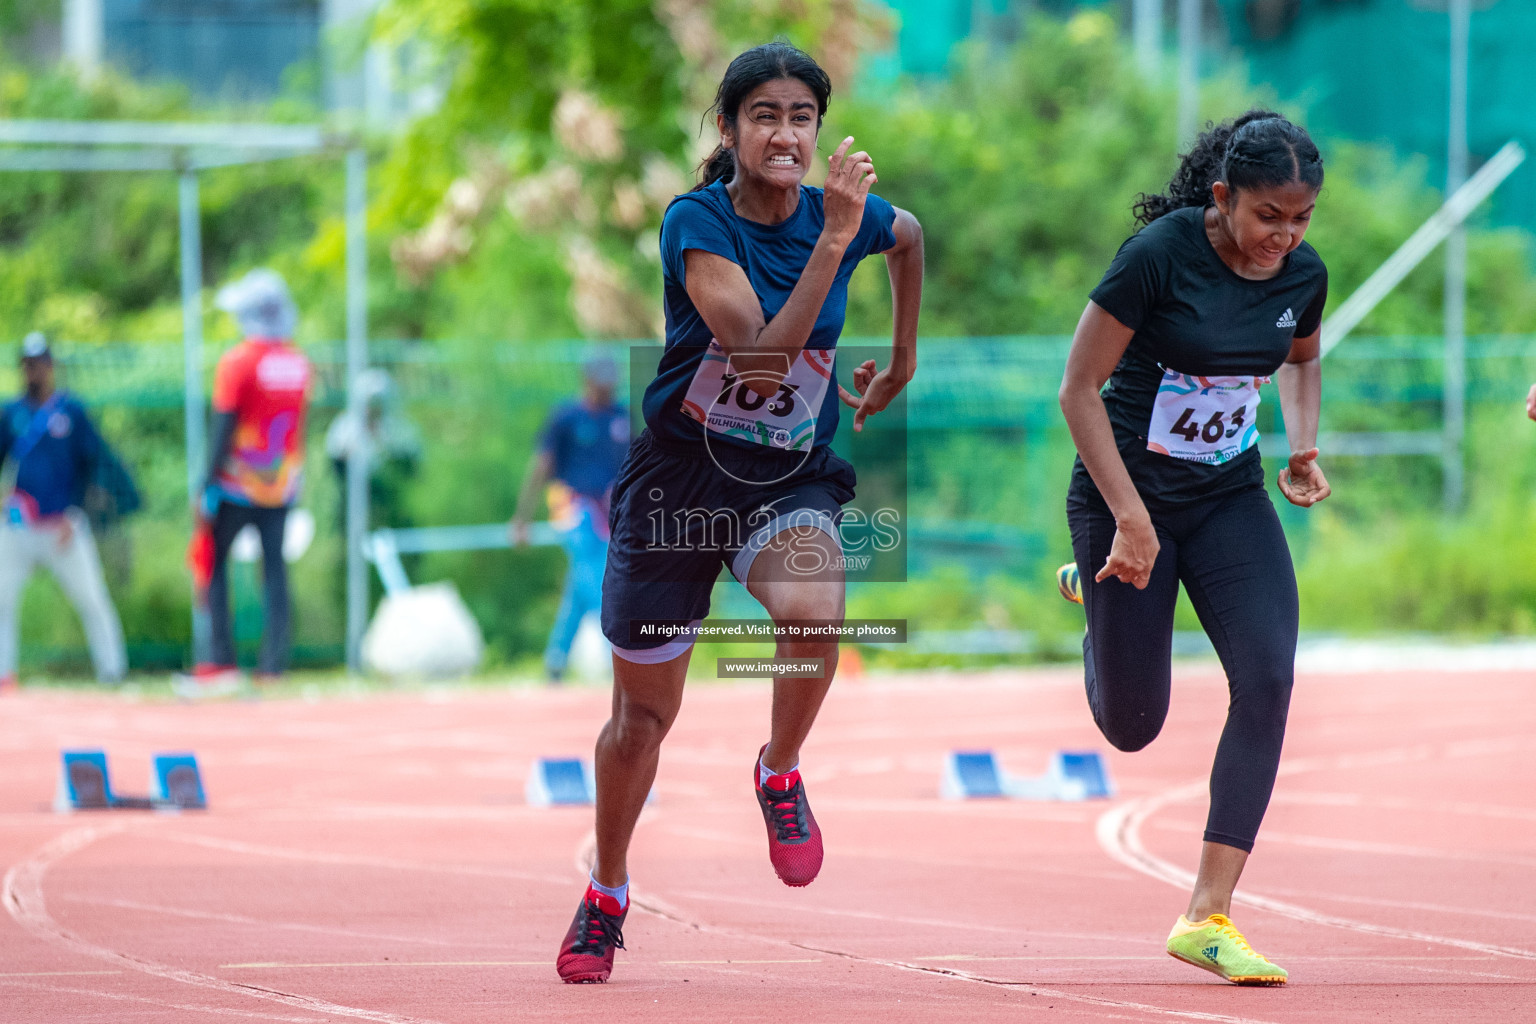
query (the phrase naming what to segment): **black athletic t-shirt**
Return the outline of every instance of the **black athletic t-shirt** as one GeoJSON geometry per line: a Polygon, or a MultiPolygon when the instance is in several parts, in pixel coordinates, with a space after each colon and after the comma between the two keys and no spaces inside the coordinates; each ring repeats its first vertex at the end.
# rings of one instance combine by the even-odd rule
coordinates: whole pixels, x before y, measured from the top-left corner
{"type": "MultiPolygon", "coordinates": [[[[1191,207],[1163,215],[1126,241],[1090,298],[1135,334],[1101,393],[1123,461],[1144,502],[1153,505],[1184,505],[1264,481],[1253,417],[1259,386],[1282,366],[1295,337],[1304,337],[1318,330],[1327,293],[1327,270],[1315,250],[1305,242],[1288,255],[1280,273],[1266,281],[1242,278],[1220,259],[1206,234],[1203,209],[1191,207]]],[[[1071,494],[1103,503],[1080,457],[1074,466],[1071,494]]]]}

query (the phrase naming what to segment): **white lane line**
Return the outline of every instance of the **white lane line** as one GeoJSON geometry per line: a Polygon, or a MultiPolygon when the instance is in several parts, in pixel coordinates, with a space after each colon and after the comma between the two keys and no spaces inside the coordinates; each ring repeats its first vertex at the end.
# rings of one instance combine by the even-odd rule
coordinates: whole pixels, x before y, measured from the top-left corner
{"type": "Polygon", "coordinates": [[[966,954],[946,954],[944,955],[922,956],[910,958],[916,962],[978,962],[1027,961],[1064,962],[1073,963],[1081,961],[1138,961],[1163,962],[1164,957],[1144,956],[1121,956],[1101,955],[1079,956],[1039,955],[988,955],[966,954]]]}
{"type": "MultiPolygon", "coordinates": [[[[1032,991],[1044,996],[1122,1011],[1137,1012],[1155,1017],[1226,1024],[1276,1024],[1260,1019],[1176,1009],[1125,1000],[1118,1000],[1048,987],[1032,982],[992,977],[938,965],[868,956],[760,934],[698,922],[679,909],[647,893],[641,894],[631,887],[631,906],[691,930],[765,944],[779,946],[902,971],[948,978],[1000,988],[1032,991]]],[[[590,847],[585,841],[577,850],[577,865],[582,864],[584,855],[590,847]]]]}
{"type": "MultiPolygon", "coordinates": [[[[1536,867],[1536,858],[1450,849],[1282,832],[1266,829],[1262,833],[1265,843],[1280,843],[1298,847],[1419,859],[1506,865],[1518,867],[1536,867]]],[[[1188,820],[1171,820],[1162,818],[1150,825],[1160,831],[1194,834],[1203,831],[1203,824],[1188,820]]]]}
{"type": "MultiPolygon", "coordinates": [[[[1147,852],[1140,835],[1142,826],[1155,812],[1170,804],[1197,798],[1207,790],[1208,780],[1202,779],[1115,806],[1099,818],[1095,832],[1101,847],[1112,859],[1184,890],[1193,886],[1195,874],[1147,852]]],[[[1521,959],[1536,959],[1536,951],[1439,935],[1411,929],[1402,929],[1325,913],[1256,893],[1238,892],[1233,901],[1304,922],[1393,938],[1424,942],[1521,959]]],[[[1487,740],[1433,747],[1428,745],[1332,758],[1313,758],[1282,765],[1281,773],[1287,775],[1316,770],[1338,770],[1364,764],[1386,764],[1429,759],[1438,756],[1476,756],[1514,744],[1529,744],[1525,738],[1487,740]]]]}
{"type": "Polygon", "coordinates": [[[1536,822],[1536,809],[1461,801],[1422,801],[1343,792],[1301,792],[1276,793],[1272,802],[1293,805],[1358,808],[1362,807],[1408,811],[1416,814],[1439,813],[1536,822]]]}
{"type": "MultiPolygon", "coordinates": [[[[1052,875],[1095,880],[1128,881],[1129,877],[1125,872],[1086,868],[1067,868],[1030,862],[1023,860],[1007,863],[924,856],[887,849],[851,848],[839,846],[838,856],[886,861],[902,864],[979,870],[990,873],[1013,872],[1035,875],[1052,875]]],[[[751,836],[670,823],[663,828],[669,834],[683,838],[746,847],[760,848],[764,844],[761,835],[751,836]]],[[[1086,815],[1078,819],[1079,824],[1087,824],[1086,815]]]]}
{"type": "MultiPolygon", "coordinates": [[[[1157,1018],[1174,1018],[1183,1021],[1211,1021],[1215,1024],[1275,1024],[1275,1021],[1216,1013],[1202,1013],[1197,1010],[1176,1010],[1150,1004],[1048,988],[1032,982],[1006,978],[992,978],[958,969],[861,955],[817,946],[693,920],[690,915],[630,883],[630,906],[688,929],[812,953],[822,953],[845,960],[925,975],[936,975],[1000,989],[1020,989],[1057,999],[1139,1013],[1157,1018]]],[[[572,859],[578,877],[588,878],[598,850],[598,836],[595,829],[580,839],[572,859]]],[[[648,805],[636,822],[636,828],[661,816],[648,805]]]]}
{"type": "MultiPolygon", "coordinates": [[[[458,947],[462,947],[467,944],[456,940],[445,940],[413,935],[400,935],[361,931],[328,926],[266,920],[242,915],[196,910],[118,899],[100,899],[68,895],[61,898],[69,902],[159,914],[184,918],[254,926],[262,928],[341,936],[378,941],[458,947]]],[[[468,944],[492,947],[499,944],[468,944]]]]}
{"type": "Polygon", "coordinates": [[[511,804],[498,806],[454,805],[437,806],[353,803],[331,803],[327,804],[312,804],[296,811],[277,808],[251,816],[263,820],[286,821],[308,820],[317,821],[439,821],[477,823],[503,823],[514,824],[548,816],[548,810],[511,804]]]}
{"type": "Polygon", "coordinates": [[[720,893],[681,890],[674,890],[669,893],[672,898],[695,899],[707,904],[720,903],[773,910],[791,910],[796,913],[814,913],[829,916],[932,928],[946,928],[974,932],[988,932],[1014,936],[1020,939],[1040,939],[1045,938],[1102,941],[1130,942],[1140,944],[1156,940],[1143,936],[1051,931],[994,925],[977,922],[886,914],[878,912],[835,908],[814,905],[787,907],[783,904],[720,893]]]}
{"type": "MultiPolygon", "coordinates": [[[[1044,996],[1122,1011],[1137,1012],[1154,1017],[1228,1024],[1276,1024],[1260,1019],[1175,1009],[1124,1000],[1117,1000],[1050,988],[1032,982],[987,977],[954,968],[866,956],[699,922],[680,910],[632,884],[630,894],[631,907],[691,930],[836,957],[902,971],[949,978],[998,988],[1028,990],[1044,996]]],[[[574,850],[573,865],[578,876],[586,880],[595,861],[595,829],[584,836],[574,850]]],[[[653,806],[646,806],[637,822],[637,828],[661,816],[653,806]]]]}
{"type": "Polygon", "coordinates": [[[552,962],[548,959],[537,961],[435,961],[431,962],[407,961],[302,962],[257,962],[221,964],[220,969],[238,970],[251,969],[297,969],[386,967],[391,968],[458,967],[552,966],[552,962]]]}
{"type": "Polygon", "coordinates": [[[418,862],[362,855],[332,853],[263,845],[213,837],[165,832],[156,834],[152,838],[230,852],[276,859],[354,867],[363,867],[517,880],[564,886],[569,884],[569,878],[553,874],[545,875],[506,869],[481,867],[473,865],[418,862]]]}
{"type": "Polygon", "coordinates": [[[996,978],[951,968],[943,968],[911,962],[883,959],[836,951],[795,943],[806,949],[823,952],[853,960],[885,966],[906,971],[940,975],[966,981],[998,987],[1026,989],[1048,997],[1106,1007],[1118,1010],[1128,1010],[1159,1017],[1168,1017],[1186,1020],[1219,1022],[1217,1024],[1275,1024],[1259,1019],[1171,1008],[1125,1000],[1120,1000],[1051,988],[1031,982],[996,978]]]}
{"type": "MultiPolygon", "coordinates": [[[[45,992],[50,996],[66,996],[89,997],[112,1001],[148,1005],[163,1011],[168,1010],[203,1013],[211,1015],[279,1022],[283,1024],[326,1024],[329,1018],[309,1016],[293,1016],[197,1004],[183,1004],[148,997],[87,988],[68,988],[56,986],[5,981],[0,983],[15,988],[22,988],[45,992]]],[[[45,1019],[62,1020],[57,1014],[58,1008],[53,1006],[54,1015],[45,1019]]]]}
{"type": "Polygon", "coordinates": [[[819,957],[809,959],[731,959],[709,960],[676,960],[660,961],[664,965],[775,965],[819,963],[823,962],[819,957]]]}
{"type": "Polygon", "coordinates": [[[321,999],[233,982],[133,956],[90,942],[59,925],[49,914],[41,884],[49,866],[106,836],[122,833],[127,825],[78,827],[62,833],[6,872],[0,894],[8,914],[24,929],[36,937],[78,953],[164,979],[234,995],[268,1000],[299,1009],[389,1024],[436,1024],[421,1019],[347,1006],[321,999]]]}
{"type": "Polygon", "coordinates": [[[1283,888],[1279,889],[1270,888],[1271,894],[1314,900],[1359,904],[1397,909],[1528,922],[1536,922],[1536,914],[1521,913],[1412,901],[1283,888]]]}
{"type": "MultiPolygon", "coordinates": [[[[1099,960],[1110,961],[1144,961],[1165,962],[1165,956],[1118,956],[1104,955],[1084,956],[1062,955],[1027,955],[1005,956],[962,954],[914,957],[915,961],[1055,961],[1071,962],[1099,960]]],[[[1287,955],[1287,961],[1350,962],[1399,962],[1426,961],[1437,963],[1460,961],[1486,962],[1499,959],[1491,955],[1473,956],[1375,956],[1287,955]]]]}

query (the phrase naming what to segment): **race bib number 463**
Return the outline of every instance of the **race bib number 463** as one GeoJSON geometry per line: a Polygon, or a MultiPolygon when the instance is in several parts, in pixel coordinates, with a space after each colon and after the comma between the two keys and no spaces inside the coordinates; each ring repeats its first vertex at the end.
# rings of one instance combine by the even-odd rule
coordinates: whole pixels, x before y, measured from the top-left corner
{"type": "Polygon", "coordinates": [[[758,394],[733,372],[729,359],[717,340],[712,339],[682,403],[682,412],[713,432],[785,450],[805,450],[814,444],[817,417],[832,377],[836,349],[802,350],[792,364],[774,397],[758,394]]]}
{"type": "Polygon", "coordinates": [[[1259,387],[1271,378],[1246,376],[1202,377],[1165,370],[1155,401],[1148,433],[1148,449],[1183,460],[1211,464],[1224,464],[1256,445],[1259,439],[1255,416],[1260,400],[1259,387]]]}

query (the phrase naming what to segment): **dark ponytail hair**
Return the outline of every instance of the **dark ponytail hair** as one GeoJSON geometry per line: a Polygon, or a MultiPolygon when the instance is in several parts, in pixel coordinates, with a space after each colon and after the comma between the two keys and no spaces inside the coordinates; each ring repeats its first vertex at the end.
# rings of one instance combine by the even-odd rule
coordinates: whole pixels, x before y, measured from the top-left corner
{"type": "Polygon", "coordinates": [[[1300,183],[1318,190],[1324,181],[1322,156],[1306,131],[1271,110],[1253,109],[1233,120],[1208,126],[1182,160],[1165,193],[1139,195],[1132,207],[1138,225],[1145,225],[1175,210],[1187,207],[1205,207],[1213,202],[1211,183],[1220,180],[1234,191],[1300,183]]]}
{"type": "MultiPolygon", "coordinates": [[[[781,39],[746,50],[731,62],[718,88],[712,110],[723,116],[727,125],[734,131],[741,105],[753,90],[768,82],[783,79],[798,79],[811,90],[818,103],[818,129],[829,105],[832,90],[829,76],[808,54],[781,39]]],[[[700,184],[695,187],[696,191],[721,180],[729,181],[734,174],[735,167],[732,152],[718,145],[713,152],[700,166],[700,184]]]]}

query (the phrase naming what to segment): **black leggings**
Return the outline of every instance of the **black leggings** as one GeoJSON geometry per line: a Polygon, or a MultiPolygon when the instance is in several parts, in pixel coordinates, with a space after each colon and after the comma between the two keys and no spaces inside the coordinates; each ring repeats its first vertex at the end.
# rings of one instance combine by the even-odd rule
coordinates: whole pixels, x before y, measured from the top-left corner
{"type": "Polygon", "coordinates": [[[1275,783],[1292,687],[1298,624],[1298,593],[1288,546],[1273,505],[1260,484],[1174,512],[1153,512],[1152,519],[1161,547],[1145,591],[1112,577],[1096,584],[1092,577],[1107,562],[1115,532],[1114,518],[1101,504],[1075,496],[1068,498],[1068,518],[1088,623],[1084,644],[1086,690],[1093,717],[1105,737],[1119,750],[1136,751],[1150,743],[1162,729],[1170,703],[1172,629],[1178,588],[1181,581],[1227,673],[1230,695],[1228,718],[1217,749],[1210,782],[1211,799],[1204,840],[1251,851],[1275,783]]]}
{"type": "Polygon", "coordinates": [[[270,676],[286,671],[289,656],[290,616],[287,570],[282,551],[288,508],[250,507],[223,501],[218,507],[213,520],[214,566],[208,590],[208,604],[212,649],[212,662],[218,666],[235,666],[235,648],[228,592],[228,558],[234,539],[245,525],[255,525],[261,539],[263,570],[264,626],[257,671],[270,676]]]}

